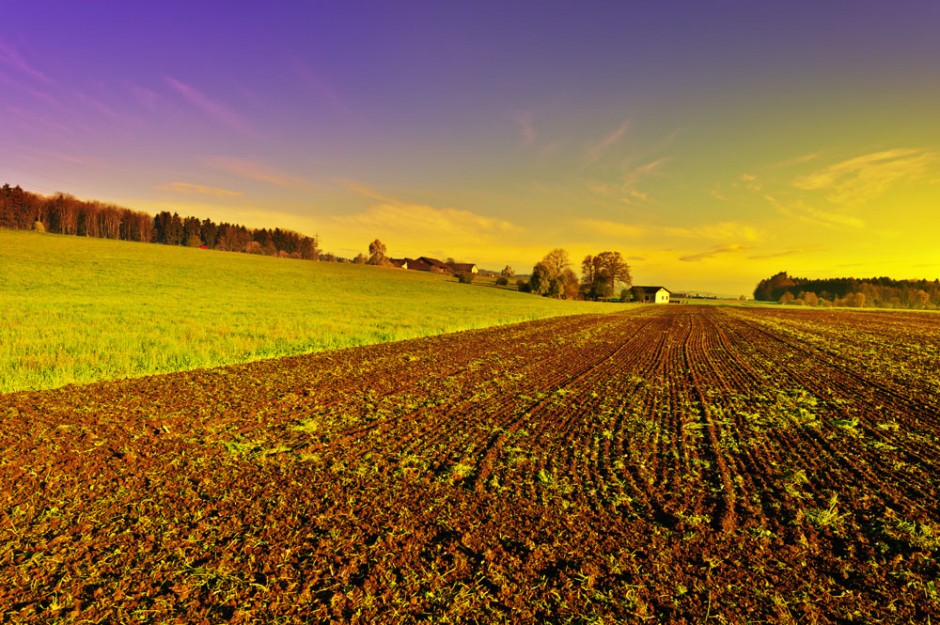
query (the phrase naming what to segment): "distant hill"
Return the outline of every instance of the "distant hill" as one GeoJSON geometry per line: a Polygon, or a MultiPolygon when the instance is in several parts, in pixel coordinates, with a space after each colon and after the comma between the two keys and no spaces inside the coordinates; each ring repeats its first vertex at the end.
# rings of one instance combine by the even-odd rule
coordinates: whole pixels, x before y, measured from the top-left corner
{"type": "Polygon", "coordinates": [[[940,280],[897,280],[885,277],[869,278],[844,278],[810,279],[789,276],[785,271],[759,282],[754,292],[754,300],[809,305],[827,305],[857,307],[871,307],[913,309],[937,309],[940,304],[940,280]]]}

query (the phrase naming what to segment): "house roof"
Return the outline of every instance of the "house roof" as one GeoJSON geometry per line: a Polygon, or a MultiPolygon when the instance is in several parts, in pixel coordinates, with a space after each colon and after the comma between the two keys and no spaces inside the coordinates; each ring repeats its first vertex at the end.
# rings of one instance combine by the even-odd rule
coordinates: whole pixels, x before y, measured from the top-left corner
{"type": "Polygon", "coordinates": [[[665,290],[669,293],[671,293],[670,289],[660,286],[634,286],[631,288],[635,289],[654,293],[659,291],[660,289],[665,290]]]}
{"type": "Polygon", "coordinates": [[[472,272],[476,267],[476,263],[453,263],[449,265],[455,273],[468,272],[472,272]]]}
{"type": "Polygon", "coordinates": [[[422,261],[433,267],[436,267],[440,269],[450,270],[450,266],[443,262],[437,259],[429,257],[421,256],[418,260],[422,261]]]}
{"type": "Polygon", "coordinates": [[[414,259],[406,258],[405,261],[409,270],[426,271],[431,271],[432,265],[428,264],[428,263],[421,259],[414,259]]]}

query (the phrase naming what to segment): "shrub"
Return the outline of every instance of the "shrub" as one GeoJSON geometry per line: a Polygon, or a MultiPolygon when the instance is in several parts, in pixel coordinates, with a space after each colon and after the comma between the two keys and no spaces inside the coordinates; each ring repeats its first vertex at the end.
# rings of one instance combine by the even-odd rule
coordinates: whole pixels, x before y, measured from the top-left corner
{"type": "Polygon", "coordinates": [[[458,281],[462,284],[468,284],[472,283],[474,278],[474,274],[470,272],[463,272],[456,275],[458,281]]]}
{"type": "Polygon", "coordinates": [[[507,286],[509,281],[508,282],[508,277],[504,276],[500,276],[495,280],[495,284],[499,286],[507,286]]]}
{"type": "Polygon", "coordinates": [[[44,226],[42,222],[37,220],[34,224],[33,229],[34,231],[39,232],[44,232],[46,231],[44,226]]]}

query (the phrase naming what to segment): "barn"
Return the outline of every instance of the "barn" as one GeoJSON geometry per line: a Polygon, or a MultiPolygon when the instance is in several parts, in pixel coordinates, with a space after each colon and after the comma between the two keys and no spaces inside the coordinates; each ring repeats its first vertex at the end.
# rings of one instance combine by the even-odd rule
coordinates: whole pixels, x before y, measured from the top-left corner
{"type": "Polygon", "coordinates": [[[428,272],[432,271],[432,266],[420,259],[416,259],[406,258],[404,261],[404,268],[411,270],[428,272]]]}
{"type": "Polygon", "coordinates": [[[434,273],[449,274],[453,273],[452,268],[447,264],[435,258],[422,256],[417,259],[430,267],[427,271],[434,273]]]}
{"type": "Polygon", "coordinates": [[[476,264],[470,263],[455,263],[457,262],[449,264],[454,274],[478,274],[478,268],[476,264]]]}

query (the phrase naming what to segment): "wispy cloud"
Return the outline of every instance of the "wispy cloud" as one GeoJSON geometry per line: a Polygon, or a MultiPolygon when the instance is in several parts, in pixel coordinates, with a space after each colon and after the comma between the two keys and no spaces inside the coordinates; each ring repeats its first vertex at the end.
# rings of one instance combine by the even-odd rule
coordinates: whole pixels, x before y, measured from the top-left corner
{"type": "Polygon", "coordinates": [[[123,117],[107,104],[93,97],[81,92],[77,92],[74,94],[76,99],[84,104],[88,107],[95,110],[102,115],[113,120],[117,120],[123,117]]]}
{"type": "Polygon", "coordinates": [[[25,79],[15,79],[3,71],[0,71],[0,86],[9,92],[14,93],[18,92],[27,94],[60,110],[64,109],[58,99],[41,85],[36,85],[35,81],[31,82],[25,79]]]}
{"type": "Polygon", "coordinates": [[[479,243],[487,241],[501,241],[504,237],[516,234],[522,231],[520,227],[507,220],[456,208],[441,208],[391,197],[354,182],[348,182],[344,185],[352,191],[377,202],[363,211],[349,215],[333,216],[333,223],[345,226],[353,226],[365,232],[372,232],[377,234],[390,233],[399,238],[453,244],[479,243]]]}
{"type": "Polygon", "coordinates": [[[538,134],[535,127],[534,118],[534,113],[529,110],[519,110],[514,113],[513,118],[516,124],[522,140],[521,147],[525,147],[535,142],[538,138],[538,134]]]}
{"type": "Polygon", "coordinates": [[[668,236],[687,239],[734,240],[742,240],[750,242],[760,241],[764,236],[761,230],[750,225],[738,222],[719,222],[710,224],[703,224],[698,226],[682,228],[672,227],[665,227],[660,229],[660,234],[668,236]]]}
{"type": "Polygon", "coordinates": [[[9,67],[24,75],[50,86],[55,85],[53,80],[26,60],[17,49],[1,40],[0,41],[0,63],[9,67]]]}
{"type": "Polygon", "coordinates": [[[74,129],[71,127],[57,120],[39,115],[31,111],[18,107],[9,106],[6,110],[19,120],[26,127],[32,130],[44,131],[54,135],[74,135],[74,129]]]}
{"type": "Polygon", "coordinates": [[[176,181],[155,187],[159,190],[169,191],[177,193],[190,194],[218,197],[238,197],[243,195],[241,192],[215,187],[208,186],[184,182],[176,181]]]}
{"type": "Polygon", "coordinates": [[[810,153],[779,161],[771,165],[772,168],[784,168],[796,165],[800,165],[817,160],[821,157],[816,153],[810,153]]]}
{"type": "Polygon", "coordinates": [[[207,158],[206,163],[218,170],[241,178],[248,179],[288,188],[306,188],[310,186],[309,182],[301,178],[288,173],[277,170],[252,160],[232,157],[217,156],[207,158]]]}
{"type": "Polygon", "coordinates": [[[744,241],[748,244],[758,242],[764,238],[763,232],[752,226],[737,222],[722,222],[685,228],[644,224],[633,224],[597,219],[578,219],[575,224],[595,234],[613,237],[639,239],[643,238],[660,241],[667,240],[678,241],[676,240],[744,241]]]}
{"type": "Polygon", "coordinates": [[[583,161],[583,166],[588,166],[594,163],[598,160],[627,133],[631,125],[630,120],[624,120],[617,128],[589,146],[586,151],[583,161]]]}
{"type": "Polygon", "coordinates": [[[685,256],[679,258],[680,261],[687,262],[699,262],[713,258],[720,255],[730,254],[744,251],[750,248],[747,244],[733,243],[715,247],[709,250],[685,256]]]}
{"type": "Polygon", "coordinates": [[[758,193],[763,190],[763,182],[759,179],[757,175],[746,173],[744,173],[739,176],[738,180],[744,188],[751,192],[758,193]]]}
{"type": "Polygon", "coordinates": [[[585,183],[585,188],[590,192],[607,199],[616,201],[623,204],[632,204],[643,203],[651,201],[651,195],[646,191],[642,190],[642,183],[661,169],[668,162],[670,158],[662,157],[649,162],[638,165],[627,165],[621,178],[618,182],[609,182],[601,180],[590,180],[585,183]]]}
{"type": "Polygon", "coordinates": [[[650,235],[650,229],[644,226],[598,219],[581,219],[576,221],[576,224],[592,233],[610,237],[623,238],[639,239],[650,235]]]}
{"type": "Polygon", "coordinates": [[[154,91],[148,88],[135,84],[131,84],[129,88],[132,95],[141,105],[150,110],[156,110],[157,102],[160,96],[154,91]]]}
{"type": "Polygon", "coordinates": [[[747,257],[750,260],[766,260],[770,259],[804,255],[808,253],[820,251],[822,248],[818,246],[812,246],[808,247],[804,247],[792,248],[775,252],[751,255],[747,257]]]}
{"type": "Polygon", "coordinates": [[[881,195],[899,183],[919,180],[926,176],[938,159],[938,154],[932,151],[923,149],[892,149],[859,156],[797,178],[793,183],[794,187],[803,190],[824,192],[828,201],[841,205],[856,205],[881,195]]]}
{"type": "Polygon", "coordinates": [[[741,206],[753,205],[755,201],[766,203],[785,217],[836,231],[861,230],[867,228],[865,205],[896,187],[916,182],[937,183],[937,165],[940,160],[940,152],[921,148],[897,148],[865,154],[823,166],[818,164],[822,157],[815,153],[807,154],[776,163],[755,172],[744,172],[726,185],[715,184],[710,194],[713,198],[741,206]],[[778,170],[785,167],[804,171],[799,175],[784,175],[778,170]]]}
{"type": "Polygon", "coordinates": [[[351,106],[332,82],[321,73],[299,58],[291,58],[290,62],[299,80],[310,92],[336,112],[350,116],[353,112],[351,106]]]}
{"type": "Polygon", "coordinates": [[[235,112],[223,104],[214,100],[198,89],[169,76],[163,77],[167,84],[192,105],[224,125],[244,134],[254,135],[255,131],[248,122],[235,112]]]}
{"type": "Polygon", "coordinates": [[[90,158],[84,155],[78,156],[61,152],[40,150],[37,150],[32,153],[45,161],[54,160],[83,167],[101,170],[112,170],[113,168],[104,162],[90,158]]]}
{"type": "Polygon", "coordinates": [[[742,173],[727,186],[717,185],[712,189],[711,196],[716,199],[741,206],[753,206],[755,202],[766,203],[778,213],[788,218],[835,230],[842,230],[846,228],[861,229],[866,227],[865,221],[851,213],[851,207],[830,202],[825,198],[812,197],[802,189],[797,188],[789,181],[782,181],[766,174],[742,173]]]}
{"type": "Polygon", "coordinates": [[[585,188],[587,191],[603,198],[624,204],[634,204],[646,202],[650,201],[650,195],[647,193],[638,189],[634,186],[629,186],[622,183],[612,183],[601,181],[594,180],[585,182],[585,188]]]}
{"type": "Polygon", "coordinates": [[[632,199],[649,200],[649,194],[639,191],[638,187],[644,180],[660,170],[669,160],[669,158],[663,157],[635,167],[629,167],[624,175],[623,181],[624,197],[632,199]]]}
{"type": "Polygon", "coordinates": [[[823,226],[831,229],[842,230],[846,227],[857,229],[862,229],[866,227],[866,223],[860,218],[841,212],[822,209],[802,199],[779,200],[776,196],[765,194],[764,198],[782,214],[805,222],[823,226]]]}

